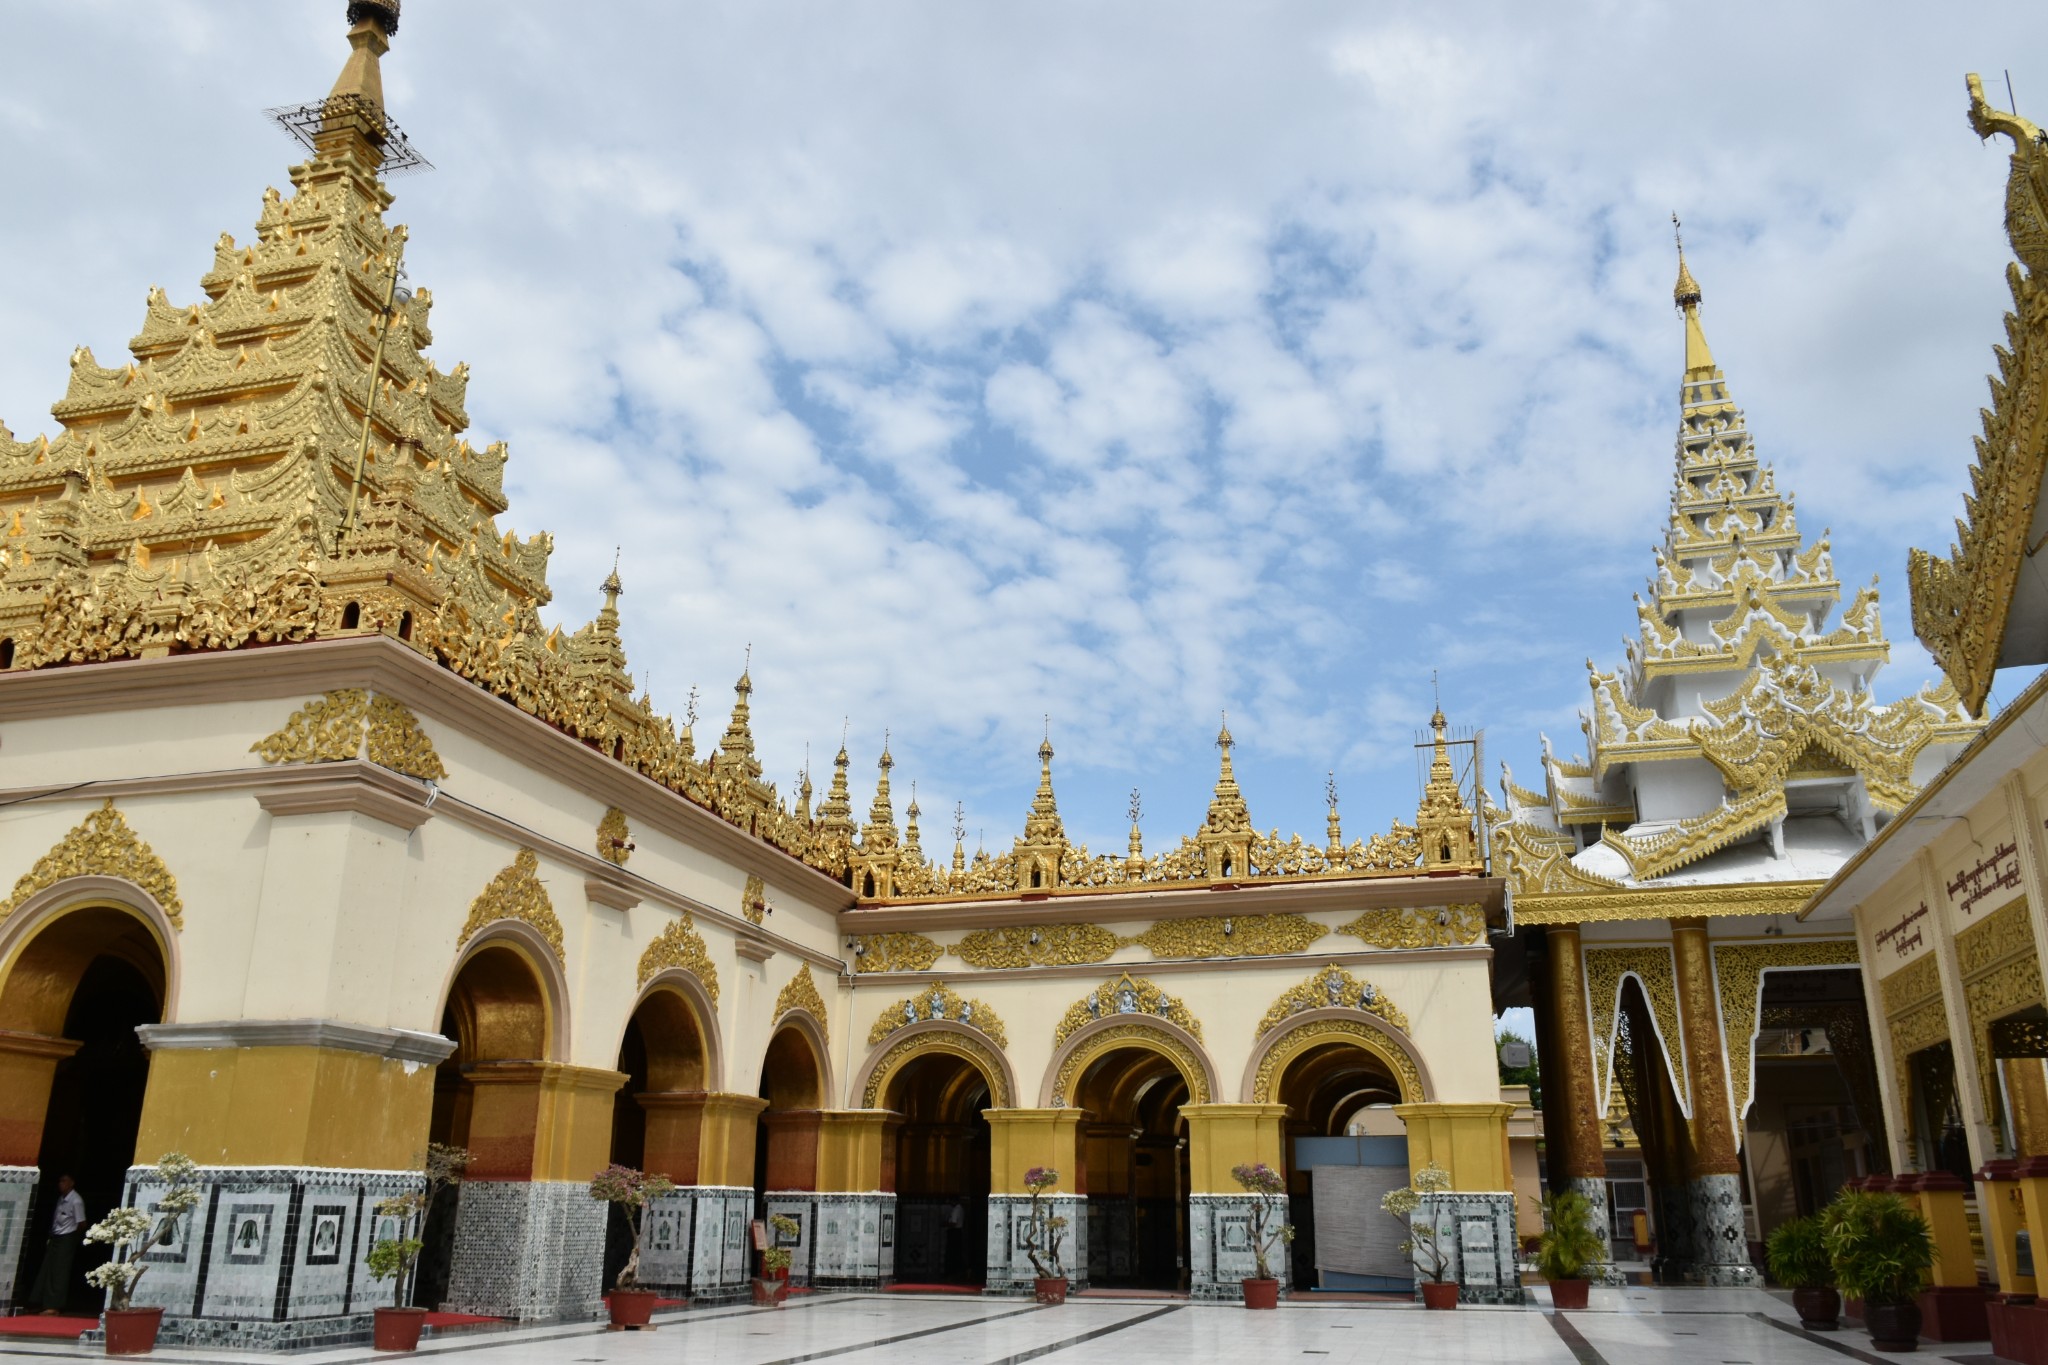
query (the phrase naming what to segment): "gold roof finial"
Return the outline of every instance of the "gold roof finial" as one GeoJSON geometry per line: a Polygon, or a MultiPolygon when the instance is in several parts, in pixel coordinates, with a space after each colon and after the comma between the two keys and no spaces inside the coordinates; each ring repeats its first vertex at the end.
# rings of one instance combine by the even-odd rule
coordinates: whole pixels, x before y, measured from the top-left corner
{"type": "Polygon", "coordinates": [[[611,570],[601,585],[600,590],[605,596],[605,610],[615,613],[617,600],[624,590],[618,572],[620,548],[615,546],[615,560],[611,570]]]}
{"type": "Polygon", "coordinates": [[[366,102],[380,114],[384,106],[379,59],[387,52],[398,25],[399,3],[395,0],[353,0],[346,9],[351,53],[329,95],[329,100],[355,98],[366,102]]]}
{"type": "Polygon", "coordinates": [[[1684,309],[1697,307],[1702,300],[1702,291],[1689,270],[1684,257],[1682,238],[1682,224],[1675,211],[1672,216],[1678,259],[1678,276],[1674,291],[1674,306],[1684,309]]]}
{"type": "Polygon", "coordinates": [[[1125,871],[1135,880],[1142,873],[1144,865],[1142,838],[1140,823],[1142,815],[1142,803],[1140,790],[1134,786],[1130,794],[1128,812],[1131,823],[1125,871]]]}
{"type": "Polygon", "coordinates": [[[1232,755],[1235,740],[1228,729],[1227,710],[1222,713],[1222,724],[1215,743],[1220,752],[1219,776],[1207,814],[1206,827],[1213,831],[1242,831],[1250,829],[1249,812],[1234,776],[1232,755]]]}
{"type": "Polygon", "coordinates": [[[1325,797],[1328,806],[1327,829],[1327,846],[1326,855],[1334,862],[1341,858],[1343,848],[1338,789],[1333,770],[1326,777],[1325,797]]]}
{"type": "Polygon", "coordinates": [[[1024,843],[1042,843],[1064,839],[1063,826],[1058,811],[1052,783],[1051,764],[1055,755],[1049,736],[1049,714],[1045,719],[1045,736],[1038,751],[1041,767],[1040,781],[1025,823],[1024,843]]]}
{"type": "Polygon", "coordinates": [[[1715,362],[1703,332],[1698,313],[1703,295],[1685,260],[1682,243],[1682,226],[1675,212],[1672,217],[1678,256],[1678,276],[1674,291],[1674,304],[1684,314],[1685,336],[1686,404],[1687,408],[1715,406],[1717,396],[1710,391],[1696,391],[1689,386],[1715,374],[1715,362]]]}

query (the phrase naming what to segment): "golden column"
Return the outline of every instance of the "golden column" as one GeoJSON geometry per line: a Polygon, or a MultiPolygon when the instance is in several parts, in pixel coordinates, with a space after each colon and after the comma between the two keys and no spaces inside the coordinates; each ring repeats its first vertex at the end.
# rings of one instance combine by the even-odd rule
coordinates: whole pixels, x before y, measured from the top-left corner
{"type": "Polygon", "coordinates": [[[1677,991],[1691,1109],[1691,1156],[1687,1194],[1691,1226],[1690,1245],[1684,1249],[1688,1279],[1714,1285],[1754,1285],[1758,1275],[1749,1261],[1739,1175],[1740,1171],[1717,994],[1706,919],[1691,918],[1672,921],[1677,991]]]}
{"type": "Polygon", "coordinates": [[[1594,1205],[1596,1227],[1608,1225],[1605,1157],[1602,1146],[1601,1108],[1598,1102],[1588,1003],[1588,991],[1580,930],[1575,926],[1552,926],[1545,934],[1548,997],[1548,1031],[1552,1053],[1543,1067],[1547,1143],[1557,1145],[1557,1175],[1594,1205]]]}

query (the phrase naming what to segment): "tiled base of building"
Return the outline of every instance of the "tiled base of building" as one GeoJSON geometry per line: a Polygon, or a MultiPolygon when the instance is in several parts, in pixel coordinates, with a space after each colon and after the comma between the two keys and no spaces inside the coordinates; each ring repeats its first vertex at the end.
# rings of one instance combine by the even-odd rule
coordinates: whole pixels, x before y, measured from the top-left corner
{"type": "MultiPolygon", "coordinates": [[[[994,1295],[1031,1295],[1036,1274],[1026,1249],[1031,1201],[1027,1196],[991,1195],[988,1202],[986,1293],[994,1295]]],[[[1068,1219],[1061,1248],[1061,1262],[1068,1274],[1070,1292],[1088,1288],[1087,1199],[1082,1195],[1057,1195],[1044,1198],[1047,1216],[1068,1219]]]]}
{"type": "MultiPolygon", "coordinates": [[[[1242,1301],[1242,1281],[1256,1274],[1252,1229],[1253,1200],[1243,1195],[1190,1195],[1188,1203],[1190,1266],[1190,1296],[1196,1300],[1242,1301]]],[[[1280,1281],[1283,1293],[1288,1288],[1289,1266],[1285,1243],[1276,1243],[1268,1252],[1269,1268],[1280,1281]]],[[[1281,1197],[1267,1220],[1269,1232],[1287,1222],[1288,1199],[1281,1197]]]]}
{"type": "Polygon", "coordinates": [[[1667,1281],[1719,1287],[1752,1287],[1761,1283],[1758,1273],[1749,1260],[1738,1175],[1699,1176],[1676,1188],[1665,1206],[1678,1212],[1662,1270],[1667,1281]]]}
{"type": "MultiPolygon", "coordinates": [[[[1565,1183],[1568,1189],[1581,1195],[1587,1200],[1590,1211],[1590,1224],[1597,1229],[1606,1230],[1611,1227],[1607,1182],[1601,1177],[1568,1177],[1565,1183]]],[[[1588,1266],[1585,1272],[1586,1278],[1593,1283],[1614,1286],[1626,1284],[1626,1277],[1611,1261],[1595,1266],[1588,1266]]]]}
{"type": "MultiPolygon", "coordinates": [[[[1515,1195],[1511,1193],[1464,1193],[1437,1196],[1437,1244],[1448,1253],[1449,1267],[1445,1277],[1460,1284],[1460,1302],[1476,1304],[1522,1304],[1526,1297],[1519,1278],[1515,1195]]],[[[1412,1221],[1424,1220],[1419,1212],[1412,1221]]]]}
{"type": "Polygon", "coordinates": [[[460,1185],[453,1263],[444,1305],[448,1310],[529,1321],[592,1320],[602,1314],[601,1284],[608,1206],[590,1197],[586,1182],[519,1182],[471,1180],[460,1185]]]}
{"type": "Polygon", "coordinates": [[[752,1253],[748,1238],[754,1195],[750,1187],[699,1186],[681,1188],[649,1205],[644,1228],[640,1282],[673,1297],[688,1298],[701,1306],[738,1300],[748,1296],[752,1253]]]}
{"type": "MultiPolygon", "coordinates": [[[[157,1341],[157,1346],[262,1351],[293,1351],[365,1345],[371,1338],[375,1314],[366,1312],[324,1318],[275,1322],[164,1316],[157,1341]]],[[[80,1340],[90,1346],[104,1346],[103,1328],[81,1334],[80,1340]]]]}
{"type": "Polygon", "coordinates": [[[764,1197],[768,1215],[781,1214],[798,1222],[800,1232],[792,1239],[776,1233],[774,1244],[792,1251],[791,1283],[822,1288],[877,1288],[889,1283],[894,1274],[895,1196],[891,1193],[829,1193],[769,1191],[764,1197]]]}
{"type": "Polygon", "coordinates": [[[32,1223],[33,1201],[39,1175],[38,1167],[0,1165],[0,1316],[10,1314],[14,1307],[12,1295],[15,1290],[26,1233],[32,1223]]]}

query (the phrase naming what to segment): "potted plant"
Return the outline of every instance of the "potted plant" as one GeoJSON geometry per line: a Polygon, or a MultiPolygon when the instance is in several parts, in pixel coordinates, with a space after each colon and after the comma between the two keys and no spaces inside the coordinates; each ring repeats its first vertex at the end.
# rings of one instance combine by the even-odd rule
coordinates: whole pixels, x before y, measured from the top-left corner
{"type": "Polygon", "coordinates": [[[1457,1307],[1459,1284],[1447,1279],[1452,1253],[1440,1243],[1438,1207],[1451,1182],[1448,1173],[1432,1161],[1413,1174],[1410,1185],[1386,1192],[1382,1199],[1383,1210],[1399,1219],[1410,1233],[1399,1249],[1409,1255],[1417,1272],[1421,1297],[1427,1309],[1448,1310],[1457,1307]],[[1425,1221],[1417,1223],[1415,1215],[1419,1212],[1425,1221]]]}
{"type": "Polygon", "coordinates": [[[1922,1319],[1917,1298],[1935,1261],[1935,1249],[1928,1223],[1904,1200],[1894,1194],[1853,1192],[1840,1196],[1828,1211],[1823,1238],[1834,1272],[1835,1281],[1844,1295],[1863,1300],[1865,1323],[1878,1350],[1915,1351],[1922,1319]]]}
{"type": "Polygon", "coordinates": [[[1236,1165],[1232,1171],[1233,1178],[1253,1199],[1251,1210],[1251,1247],[1255,1262],[1255,1275],[1241,1281],[1246,1309],[1277,1309],[1279,1282],[1269,1269],[1268,1254],[1277,1245],[1294,1241],[1295,1229],[1291,1223],[1277,1220],[1278,1202],[1287,1192],[1284,1177],[1267,1164],[1261,1162],[1236,1165]]]}
{"type": "Polygon", "coordinates": [[[196,1207],[201,1196],[197,1164],[184,1154],[175,1152],[163,1154],[153,1172],[138,1178],[137,1185],[160,1185],[164,1190],[147,1212],[133,1206],[116,1207],[84,1233],[84,1240],[111,1244],[115,1258],[87,1273],[86,1281],[110,1294],[105,1314],[105,1350],[108,1355],[149,1353],[155,1346],[164,1309],[160,1306],[136,1308],[131,1306],[135,1288],[147,1270],[146,1256],[155,1248],[175,1241],[184,1215],[196,1207]]]}
{"type": "Polygon", "coordinates": [[[1553,1193],[1542,1202],[1545,1229],[1538,1243],[1535,1260],[1538,1269],[1550,1286],[1555,1310],[1583,1310],[1587,1306],[1590,1283],[1585,1276],[1586,1269],[1607,1260],[1608,1246],[1599,1229],[1594,1226],[1591,1203],[1579,1191],[1567,1189],[1553,1193]]]}
{"type": "Polygon", "coordinates": [[[415,1351],[424,1325],[425,1309],[412,1304],[418,1259],[424,1246],[423,1235],[426,1216],[441,1189],[459,1183],[470,1156],[466,1149],[448,1144],[429,1143],[422,1188],[379,1201],[374,1210],[377,1217],[399,1219],[399,1237],[376,1239],[364,1261],[373,1279],[394,1281],[394,1304],[373,1309],[373,1348],[385,1351],[415,1351]]]}
{"type": "MultiPolygon", "coordinates": [[[[761,1276],[752,1281],[753,1301],[757,1306],[780,1307],[786,1297],[792,1254],[788,1246],[772,1245],[761,1252],[761,1276]]],[[[782,1238],[797,1238],[801,1233],[801,1224],[794,1218],[781,1214],[771,1214],[767,1220],[773,1232],[782,1238]]]]}
{"type": "Polygon", "coordinates": [[[613,1163],[593,1176],[589,1189],[591,1197],[617,1207],[625,1218],[632,1239],[631,1250],[606,1301],[613,1330],[639,1330],[648,1328],[659,1293],[640,1287],[638,1276],[646,1206],[650,1202],[672,1192],[676,1187],[668,1177],[613,1163]]]}
{"type": "Polygon", "coordinates": [[[1034,1270],[1034,1298],[1038,1304],[1055,1305],[1065,1303],[1068,1284],[1060,1254],[1060,1245],[1069,1220],[1054,1213],[1042,1197],[1058,1184],[1059,1172],[1053,1168],[1038,1166],[1026,1170],[1023,1181],[1030,1196],[1024,1248],[1034,1270]]]}
{"type": "Polygon", "coordinates": [[[1822,1222],[1818,1216],[1802,1216],[1787,1221],[1774,1230],[1766,1241],[1766,1263],[1773,1280],[1792,1291],[1792,1301],[1805,1329],[1815,1331],[1833,1331],[1839,1324],[1841,1297],[1834,1285],[1834,1269],[1826,1246],[1822,1222]]]}

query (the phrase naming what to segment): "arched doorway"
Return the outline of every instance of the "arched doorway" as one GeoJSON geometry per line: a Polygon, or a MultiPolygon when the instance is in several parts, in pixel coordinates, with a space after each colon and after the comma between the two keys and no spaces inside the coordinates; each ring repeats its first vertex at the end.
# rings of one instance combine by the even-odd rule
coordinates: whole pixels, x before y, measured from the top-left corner
{"type": "MultiPolygon", "coordinates": [[[[153,929],[132,910],[106,904],[69,909],[48,919],[17,952],[0,985],[0,1029],[14,1035],[5,1046],[9,1094],[3,1102],[10,1131],[0,1161],[39,1167],[35,1226],[23,1240],[15,1302],[30,1289],[41,1267],[49,1212],[56,1205],[58,1177],[72,1175],[91,1221],[122,1202],[126,1172],[136,1159],[136,1143],[149,1072],[149,1055],[134,1029],[163,1020],[168,976],[164,947],[153,929]]],[[[103,1246],[83,1245],[69,1275],[67,1310],[95,1312],[103,1296],[84,1283],[84,1272],[108,1257],[103,1246]]]]}
{"type": "MultiPolygon", "coordinates": [[[[457,1047],[437,1068],[429,1140],[465,1148],[471,1153],[467,1179],[530,1179],[535,1115],[515,1112],[519,1097],[505,1086],[505,1107],[487,1083],[504,1063],[538,1063],[548,1056],[553,1020],[543,980],[527,950],[510,940],[494,940],[476,947],[462,963],[449,990],[440,1029],[457,1047]]],[[[460,1188],[444,1188],[426,1220],[414,1302],[432,1308],[446,1298],[453,1262],[460,1188]]]]}
{"type": "Polygon", "coordinates": [[[765,1220],[771,1211],[796,1219],[800,1231],[793,1237],[774,1232],[775,1243],[792,1250],[791,1280],[809,1282],[818,1158],[826,1083],[820,1043],[794,1014],[779,1022],[764,1056],[758,1095],[768,1103],[757,1124],[754,1178],[755,1217],[765,1220]]]}
{"type": "MultiPolygon", "coordinates": [[[[678,986],[658,982],[637,1004],[622,1037],[616,1068],[629,1077],[614,1107],[610,1161],[667,1177],[681,1187],[698,1184],[699,1130],[710,1067],[706,1033],[696,1005],[678,986]]],[[[642,1277],[644,1283],[681,1285],[687,1282],[687,1229],[679,1227],[671,1209],[648,1211],[642,1277]]],[[[613,1214],[608,1221],[603,1285],[610,1289],[631,1250],[631,1232],[622,1215],[613,1214]]]]}
{"type": "Polygon", "coordinates": [[[883,1106],[904,1116],[896,1135],[895,1276],[902,1283],[981,1285],[986,1281],[988,1200],[990,1191],[990,1127],[982,1112],[994,1104],[990,1079],[966,1057],[934,1050],[910,1059],[890,1079],[883,1106]]]}
{"type": "Polygon", "coordinates": [[[1088,1221],[1087,1236],[1088,1280],[1092,1286],[1176,1290],[1187,1288],[1189,1158],[1187,1125],[1179,1109],[1191,1099],[1188,1083],[1170,1056],[1142,1046],[1121,1046],[1105,1051],[1087,1066],[1072,1091],[1072,1104],[1086,1113],[1078,1137],[1088,1221]]]}
{"type": "Polygon", "coordinates": [[[1400,1081],[1383,1059],[1354,1042],[1334,1040],[1311,1045],[1287,1061],[1273,1096],[1288,1107],[1286,1140],[1289,1218],[1297,1234],[1287,1253],[1295,1287],[1368,1290],[1387,1288],[1405,1281],[1410,1272],[1398,1252],[1377,1258],[1361,1250],[1384,1244],[1380,1199],[1385,1192],[1408,1183],[1407,1143],[1403,1121],[1391,1109],[1404,1100],[1400,1081]],[[1328,1257],[1318,1256],[1319,1233],[1331,1251],[1328,1257]]]}

